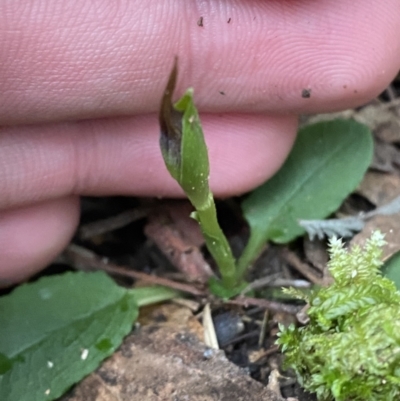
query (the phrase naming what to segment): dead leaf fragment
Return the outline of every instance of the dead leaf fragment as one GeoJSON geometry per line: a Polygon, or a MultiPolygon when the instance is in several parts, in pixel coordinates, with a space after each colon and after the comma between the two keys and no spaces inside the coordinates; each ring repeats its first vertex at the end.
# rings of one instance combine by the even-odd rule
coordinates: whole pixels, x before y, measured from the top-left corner
{"type": "Polygon", "coordinates": [[[219,346],[211,313],[210,305],[211,304],[207,303],[204,308],[203,313],[203,317],[204,337],[204,341],[207,346],[214,349],[219,349],[219,346]]]}
{"type": "Polygon", "coordinates": [[[379,172],[373,171],[368,171],[365,175],[357,191],[360,194],[367,198],[367,199],[378,207],[388,203],[389,202],[400,195],[400,176],[393,174],[387,174],[379,172]]]}
{"type": "Polygon", "coordinates": [[[160,250],[180,272],[184,273],[188,280],[204,283],[213,275],[211,268],[204,258],[199,248],[204,242],[198,223],[189,217],[193,207],[188,202],[180,201],[164,203],[157,211],[149,215],[148,222],[145,228],[145,233],[157,246],[160,250]]]}
{"type": "Polygon", "coordinates": [[[366,240],[370,238],[373,231],[380,230],[385,236],[385,240],[387,243],[384,247],[382,256],[383,260],[386,260],[392,256],[392,255],[400,250],[400,215],[398,212],[397,214],[386,216],[381,215],[375,216],[369,221],[366,224],[363,230],[352,239],[351,244],[352,245],[356,244],[362,246],[365,244],[366,240]]]}
{"type": "MultiPolygon", "coordinates": [[[[395,253],[400,250],[400,213],[389,215],[376,215],[370,218],[362,231],[353,238],[351,244],[363,245],[370,236],[372,232],[378,230],[385,234],[385,239],[387,243],[383,250],[383,259],[386,260],[395,253]]],[[[387,174],[371,171],[369,171],[365,176],[357,192],[364,196],[378,207],[387,204],[394,199],[400,196],[400,177],[394,174],[387,174]]]]}

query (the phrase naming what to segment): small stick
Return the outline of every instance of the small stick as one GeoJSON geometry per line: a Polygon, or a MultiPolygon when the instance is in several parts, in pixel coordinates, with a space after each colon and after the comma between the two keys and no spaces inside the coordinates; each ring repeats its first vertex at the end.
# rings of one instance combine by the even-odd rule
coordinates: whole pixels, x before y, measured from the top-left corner
{"type": "Polygon", "coordinates": [[[240,305],[245,307],[252,306],[258,306],[269,310],[273,312],[282,312],[291,314],[295,315],[301,310],[303,306],[295,306],[287,304],[271,301],[265,299],[261,299],[246,297],[238,297],[231,300],[226,301],[227,304],[240,305]]]}
{"type": "Polygon", "coordinates": [[[78,233],[80,240],[86,240],[95,236],[103,234],[123,227],[131,223],[147,216],[150,208],[140,207],[133,209],[127,210],[121,213],[111,217],[104,219],[98,220],[94,222],[86,224],[81,226],[78,233]]]}
{"type": "Polygon", "coordinates": [[[115,274],[141,280],[156,285],[160,285],[184,292],[189,293],[194,295],[205,296],[205,292],[195,287],[190,285],[151,275],[133,270],[128,267],[119,266],[108,262],[106,258],[102,258],[85,248],[71,243],[64,252],[62,260],[77,269],[86,270],[102,270],[111,274],[115,274]]]}
{"type": "Polygon", "coordinates": [[[309,265],[303,262],[293,253],[285,249],[282,253],[283,258],[287,262],[292,266],[305,277],[313,283],[322,286],[326,286],[325,280],[323,278],[319,278],[317,275],[309,265]]]}
{"type": "MultiPolygon", "coordinates": [[[[128,267],[119,266],[114,264],[108,263],[107,258],[103,258],[91,251],[83,247],[74,244],[70,244],[61,257],[61,261],[68,264],[77,269],[84,270],[102,270],[108,273],[138,279],[156,285],[162,285],[180,291],[203,297],[208,294],[204,291],[199,289],[194,286],[151,275],[133,270],[128,267]]],[[[247,297],[238,297],[225,302],[228,304],[246,306],[257,306],[275,312],[282,312],[295,315],[304,307],[290,305],[264,299],[259,299],[247,297]]]]}
{"type": "Polygon", "coordinates": [[[262,323],[260,332],[259,336],[258,345],[260,347],[262,347],[263,344],[266,336],[268,322],[269,316],[269,311],[267,310],[265,310],[262,323]]]}

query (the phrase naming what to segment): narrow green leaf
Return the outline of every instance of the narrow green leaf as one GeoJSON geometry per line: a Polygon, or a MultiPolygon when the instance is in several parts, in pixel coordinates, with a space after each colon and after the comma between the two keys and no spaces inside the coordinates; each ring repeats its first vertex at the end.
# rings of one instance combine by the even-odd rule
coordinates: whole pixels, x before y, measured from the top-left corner
{"type": "Polygon", "coordinates": [[[346,120],[337,120],[310,125],[301,129],[293,149],[283,167],[274,177],[251,193],[242,205],[244,215],[250,226],[251,232],[249,241],[239,262],[239,270],[244,271],[247,267],[260,253],[266,241],[271,240],[277,243],[286,243],[303,234],[305,230],[298,224],[298,220],[320,219],[324,218],[337,209],[343,201],[357,186],[361,180],[372,159],[373,145],[371,132],[367,127],[354,121],[346,120]]]}
{"type": "Polygon", "coordinates": [[[130,331],[138,313],[138,308],[134,293],[117,286],[105,273],[84,273],[80,272],[42,278],[34,283],[20,286],[9,295],[0,298],[0,400],[15,401],[34,401],[51,400],[60,396],[72,385],[94,370],[104,358],[110,355],[120,344],[124,336],[130,331]]]}
{"type": "Polygon", "coordinates": [[[209,188],[209,167],[208,150],[205,142],[202,128],[197,109],[194,104],[193,95],[193,89],[188,89],[183,96],[174,106],[176,110],[183,113],[182,118],[182,133],[180,184],[190,200],[197,210],[203,210],[209,208],[210,204],[213,203],[212,195],[209,188]]]}
{"type": "Polygon", "coordinates": [[[174,104],[172,104],[172,97],[176,84],[178,71],[177,62],[175,58],[175,62],[162,98],[159,116],[160,130],[160,146],[166,166],[171,175],[180,185],[196,209],[202,209],[207,208],[212,201],[208,183],[209,173],[209,166],[208,153],[198,113],[193,100],[193,89],[189,88],[182,97],[174,104]]]}

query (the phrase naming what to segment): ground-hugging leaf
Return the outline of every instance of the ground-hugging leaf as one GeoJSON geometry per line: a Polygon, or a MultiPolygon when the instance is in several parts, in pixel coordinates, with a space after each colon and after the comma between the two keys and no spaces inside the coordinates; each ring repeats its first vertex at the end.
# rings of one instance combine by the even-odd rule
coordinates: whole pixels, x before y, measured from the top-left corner
{"type": "Polygon", "coordinates": [[[72,385],[94,370],[104,358],[110,355],[120,344],[124,336],[130,331],[138,313],[138,308],[134,293],[118,286],[104,273],[86,273],[80,272],[42,278],[34,283],[20,286],[9,295],[0,298],[0,401],[34,401],[51,400],[60,396],[72,385]]]}
{"type": "Polygon", "coordinates": [[[317,219],[324,218],[337,209],[343,201],[357,186],[361,180],[372,159],[373,147],[372,135],[368,127],[355,121],[347,120],[335,120],[313,124],[301,129],[292,151],[284,165],[274,177],[251,193],[242,203],[243,213],[250,226],[250,238],[243,254],[239,261],[239,269],[244,270],[260,253],[266,241],[271,240],[277,243],[286,243],[304,233],[304,228],[298,224],[298,220],[317,219]]]}
{"type": "Polygon", "coordinates": [[[389,258],[385,263],[382,268],[382,275],[391,280],[395,283],[397,289],[400,291],[400,252],[397,252],[389,258]]]}

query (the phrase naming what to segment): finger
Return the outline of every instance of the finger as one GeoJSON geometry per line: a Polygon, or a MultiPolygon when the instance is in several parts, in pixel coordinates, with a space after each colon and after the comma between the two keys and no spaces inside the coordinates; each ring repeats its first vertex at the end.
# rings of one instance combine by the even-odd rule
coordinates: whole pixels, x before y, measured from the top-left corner
{"type": "MultiPolygon", "coordinates": [[[[143,117],[96,120],[37,126],[18,126],[3,128],[0,133],[0,209],[47,199],[64,197],[70,194],[91,195],[109,195],[118,194],[150,196],[182,196],[182,192],[167,172],[162,159],[158,143],[158,122],[156,116],[141,116],[143,117]]],[[[282,164],[293,143],[297,126],[296,116],[273,117],[258,115],[236,115],[203,115],[203,125],[210,154],[211,186],[217,196],[226,196],[245,192],[269,178],[282,164]]]]}
{"type": "Polygon", "coordinates": [[[170,2],[131,0],[92,2],[65,2],[17,0],[0,4],[0,81],[2,89],[0,96],[0,123],[14,123],[138,114],[156,111],[175,55],[179,55],[180,75],[180,93],[189,86],[194,86],[199,107],[205,112],[312,112],[346,108],[363,102],[379,93],[396,73],[400,65],[400,2],[396,0],[381,2],[370,0],[269,1],[243,0],[174,1],[170,2]],[[311,94],[310,98],[302,98],[304,88],[311,94]],[[203,27],[196,23],[203,16],[203,27]]]}
{"type": "Polygon", "coordinates": [[[0,287],[6,287],[25,279],[41,269],[57,256],[70,240],[77,225],[79,216],[79,202],[77,196],[43,202],[18,209],[9,210],[0,212],[0,253],[2,257],[0,268],[0,287]]]}

